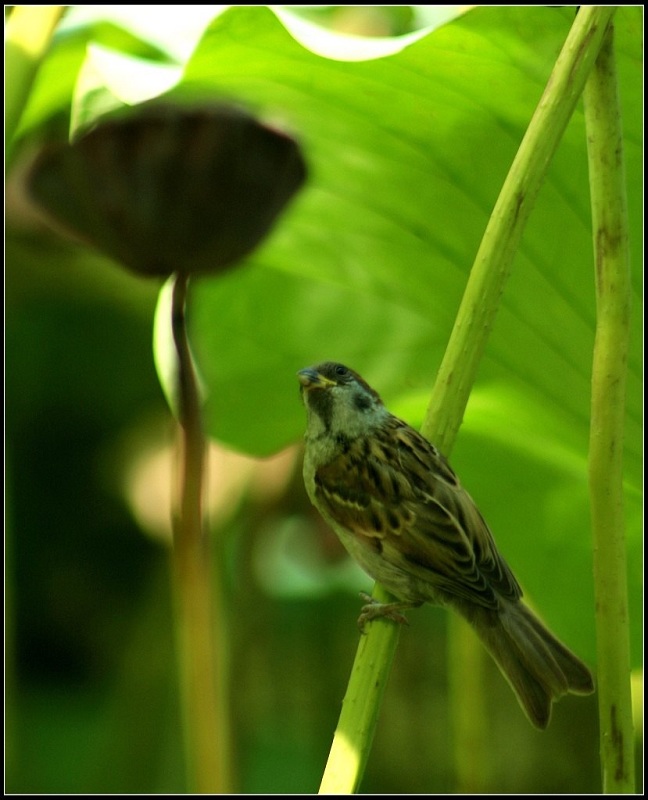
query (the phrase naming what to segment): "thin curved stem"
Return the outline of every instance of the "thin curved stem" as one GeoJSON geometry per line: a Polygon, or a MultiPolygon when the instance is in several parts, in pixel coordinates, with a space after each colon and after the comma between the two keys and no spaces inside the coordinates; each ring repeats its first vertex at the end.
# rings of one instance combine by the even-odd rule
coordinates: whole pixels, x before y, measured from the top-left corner
{"type": "MultiPolygon", "coordinates": [[[[457,434],[523,230],[553,155],[577,103],[600,48],[607,27],[616,9],[582,6],[575,20],[512,165],[490,219],[474,263],[443,360],[436,378],[422,431],[445,455],[449,454],[457,434]]],[[[383,619],[369,625],[360,642],[335,736],[320,788],[320,793],[348,793],[357,791],[372,744],[379,705],[390,671],[398,639],[398,626],[383,619]]],[[[390,600],[388,593],[377,584],[373,596],[380,600],[390,600]]],[[[469,732],[463,737],[469,741],[469,732]]]]}

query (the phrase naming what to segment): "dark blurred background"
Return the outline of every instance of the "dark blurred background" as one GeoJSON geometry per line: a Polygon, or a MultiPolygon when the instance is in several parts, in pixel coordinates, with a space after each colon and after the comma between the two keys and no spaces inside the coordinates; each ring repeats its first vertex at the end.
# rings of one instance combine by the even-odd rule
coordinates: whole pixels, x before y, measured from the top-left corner
{"type": "MultiPolygon", "coordinates": [[[[184,788],[174,656],[168,543],[173,427],[151,361],[151,320],[157,290],[129,276],[115,276],[112,266],[75,257],[54,262],[37,259],[38,235],[25,242],[21,236],[11,243],[13,259],[7,275],[6,361],[7,587],[7,790],[26,793],[173,792],[184,788]]],[[[317,791],[358,640],[355,622],[359,607],[358,590],[371,584],[348,563],[338,542],[311,511],[301,483],[299,447],[260,462],[216,448],[211,457],[212,529],[228,613],[231,708],[238,787],[245,792],[317,791]]],[[[452,753],[448,737],[445,613],[433,608],[411,613],[411,627],[403,632],[363,789],[367,792],[445,792],[454,790],[452,753]]],[[[570,742],[568,732],[596,727],[596,699],[567,698],[558,705],[548,734],[532,731],[496,669],[487,666],[492,752],[515,754],[510,760],[497,758],[485,785],[512,792],[522,779],[537,792],[598,791],[596,737],[570,742]]]]}

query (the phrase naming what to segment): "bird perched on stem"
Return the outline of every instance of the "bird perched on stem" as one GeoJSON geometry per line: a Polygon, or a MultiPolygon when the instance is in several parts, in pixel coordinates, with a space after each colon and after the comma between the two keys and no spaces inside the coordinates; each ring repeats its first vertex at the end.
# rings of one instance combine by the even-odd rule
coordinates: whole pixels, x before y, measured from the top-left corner
{"type": "Polygon", "coordinates": [[[385,604],[371,602],[362,608],[359,625],[382,615],[404,623],[403,610],[427,602],[452,608],[468,621],[511,686],[531,723],[541,729],[549,724],[552,701],[567,693],[589,694],[595,689],[589,669],[543,625],[522,601],[522,589],[499,552],[487,524],[443,456],[420,433],[388,412],[377,392],[357,373],[339,363],[328,362],[298,371],[298,376],[307,413],[304,465],[304,479],[309,498],[359,565],[397,598],[397,602],[385,604]]]}

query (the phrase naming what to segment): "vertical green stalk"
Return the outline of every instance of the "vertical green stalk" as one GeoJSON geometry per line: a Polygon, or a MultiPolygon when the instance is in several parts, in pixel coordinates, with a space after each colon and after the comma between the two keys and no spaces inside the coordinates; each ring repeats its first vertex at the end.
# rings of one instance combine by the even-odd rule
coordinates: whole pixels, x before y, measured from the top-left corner
{"type": "MultiPolygon", "coordinates": [[[[581,94],[602,42],[605,31],[615,12],[615,8],[581,7],[555,65],[545,90],[520,146],[489,221],[472,269],[443,360],[436,378],[422,431],[446,456],[454,443],[523,230],[554,153],[581,94]]],[[[388,678],[398,638],[397,626],[384,620],[378,620],[368,625],[368,632],[361,638],[331,750],[320,788],[320,793],[349,793],[357,790],[371,749],[380,700],[388,678]]],[[[467,717],[466,726],[455,723],[455,748],[462,753],[466,747],[475,747],[476,737],[467,717]]],[[[373,596],[380,600],[390,599],[384,589],[376,584],[373,596]]],[[[475,644],[475,659],[481,657],[475,644]]],[[[461,670],[462,664],[455,664],[452,669],[461,670]]]]}
{"type": "Polygon", "coordinates": [[[630,327],[630,301],[631,295],[627,213],[621,117],[617,86],[613,32],[610,26],[594,68],[586,85],[584,95],[594,242],[597,319],[593,364],[589,470],[589,479],[593,534],[600,735],[603,789],[607,793],[634,793],[634,742],[632,724],[629,634],[622,465],[627,367],[630,327]]]}
{"type": "Polygon", "coordinates": [[[226,706],[224,636],[219,637],[221,648],[219,653],[214,625],[217,621],[222,632],[222,618],[216,605],[213,589],[214,583],[207,537],[203,534],[202,499],[206,447],[202,424],[199,391],[188,342],[185,311],[188,275],[177,275],[173,289],[172,306],[172,330],[178,361],[178,393],[181,442],[178,509],[174,524],[173,570],[182,706],[189,791],[199,793],[226,793],[230,791],[230,771],[228,714],[226,706]]]}
{"type": "Polygon", "coordinates": [[[49,46],[55,29],[65,9],[65,6],[16,6],[11,13],[5,25],[5,73],[8,79],[5,84],[5,161],[9,164],[12,151],[13,140],[29,97],[39,66],[49,46]]]}

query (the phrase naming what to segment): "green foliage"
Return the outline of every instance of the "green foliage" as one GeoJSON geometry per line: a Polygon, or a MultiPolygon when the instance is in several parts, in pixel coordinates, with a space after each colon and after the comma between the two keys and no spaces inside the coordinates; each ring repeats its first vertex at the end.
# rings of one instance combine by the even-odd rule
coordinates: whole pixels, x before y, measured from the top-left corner
{"type": "MultiPolygon", "coordinates": [[[[380,388],[393,410],[414,393],[424,399],[446,343],[469,268],[493,204],[571,22],[571,9],[478,9],[383,58],[358,62],[329,60],[301,47],[268,9],[235,9],[218,17],[204,34],[172,96],[179,99],[204,93],[244,99],[259,113],[282,120],[301,138],[313,178],[270,239],[240,272],[194,287],[192,341],[208,391],[206,417],[209,433],[233,447],[265,455],[298,438],[303,427],[303,413],[296,399],[294,368],[329,358],[349,363],[380,388]]],[[[480,373],[475,393],[483,402],[469,404],[464,429],[474,435],[474,445],[460,441],[453,462],[491,521],[502,548],[552,623],[586,655],[593,656],[593,628],[569,600],[574,584],[588,590],[590,544],[585,465],[588,445],[591,364],[595,316],[589,190],[582,110],[578,110],[564,137],[526,231],[480,373]],[[483,492],[484,471],[473,476],[472,464],[497,461],[510,446],[529,465],[523,485],[528,504],[517,525],[511,521],[511,474],[483,492]],[[545,548],[552,553],[552,591],[546,591],[546,571],[538,568],[545,548]],[[578,514],[556,513],[567,494],[578,514]],[[557,564],[554,549],[558,530],[563,530],[557,564]]],[[[633,89],[639,77],[638,12],[627,9],[617,21],[619,70],[624,108],[636,308],[641,304],[641,120],[633,89]]],[[[641,316],[635,312],[630,360],[625,468],[631,563],[639,563],[641,499],[641,316]]],[[[634,583],[632,608],[639,608],[640,584],[634,583]]],[[[642,621],[635,615],[635,643],[642,621]]],[[[412,421],[422,418],[423,404],[412,421]]]]}
{"type": "MultiPolygon", "coordinates": [[[[192,345],[207,394],[206,421],[209,435],[235,449],[264,457],[299,439],[305,424],[294,372],[329,357],[349,363],[381,391],[389,407],[415,425],[421,420],[472,261],[494,202],[574,16],[571,8],[476,8],[436,29],[374,43],[370,60],[334,60],[305,47],[285,28],[292,20],[262,7],[234,7],[215,17],[190,53],[183,75],[166,97],[178,102],[201,97],[233,99],[297,136],[310,166],[310,181],[267,241],[239,271],[194,284],[190,310],[192,345]]],[[[129,573],[111,588],[102,585],[80,653],[96,653],[85,708],[50,702],[32,665],[39,645],[50,640],[29,628],[39,616],[72,641],[78,627],[65,614],[94,597],[84,578],[81,593],[68,574],[85,576],[84,561],[109,544],[87,538],[98,507],[125,533],[124,511],[111,500],[97,507],[88,466],[111,441],[108,432],[161,405],[146,350],[152,318],[152,287],[111,274],[104,261],[31,233],[18,235],[10,223],[7,244],[7,426],[15,506],[18,684],[23,690],[18,739],[36,756],[8,788],[23,791],[178,791],[177,721],[164,705],[172,678],[161,668],[145,684],[151,651],[170,657],[170,636],[154,607],[164,581],[156,578],[160,558],[124,535],[113,538],[110,551],[118,563],[91,562],[105,581],[129,562],[129,573]],[[153,718],[162,743],[124,755],[122,715],[134,707],[153,718]],[[114,622],[104,597],[152,644],[124,646],[122,632],[97,636],[114,622]],[[79,439],[93,425],[84,446],[70,447],[65,422],[79,439]],[[39,432],[50,443],[39,471],[39,432]],[[112,676],[112,689],[99,679],[102,665],[112,676]],[[58,591],[69,605],[50,605],[58,591]],[[142,699],[155,694],[153,711],[142,699]],[[76,771],[71,747],[83,764],[76,771]]],[[[582,111],[576,110],[528,225],[453,455],[453,464],[484,512],[507,559],[550,626],[590,663],[594,663],[589,517],[586,472],[595,307],[587,162],[582,111]]],[[[314,608],[272,601],[259,589],[242,550],[268,533],[260,526],[245,540],[242,527],[230,531],[230,589],[237,632],[232,654],[242,698],[233,702],[242,754],[243,790],[316,790],[354,649],[354,603],[321,602],[314,608]],[[292,696],[286,663],[328,672],[292,696]],[[294,704],[287,715],[264,698],[262,686],[288,693],[294,704]],[[305,774],[301,786],[290,784],[291,756],[305,774]],[[285,775],[273,776],[277,761],[289,762],[285,775]]],[[[101,80],[119,100],[148,96],[150,68],[183,59],[178,48],[168,56],[163,41],[98,20],[62,29],[40,71],[19,129],[15,162],[52,129],[65,136],[70,119],[86,120],[96,108],[101,80]],[[85,48],[91,42],[137,58],[122,77],[85,48]],[[92,73],[95,81],[78,82],[79,70],[92,73]]],[[[450,788],[438,633],[420,613],[403,639],[364,790],[446,791],[450,788]],[[437,769],[401,774],[415,745],[437,769]]],[[[641,664],[642,313],[642,11],[623,7],[615,19],[628,184],[634,302],[629,363],[625,471],[633,666],[641,664]]],[[[565,752],[564,742],[520,729],[520,760],[494,779],[500,791],[529,791],[528,768],[539,791],[597,791],[596,777],[568,785],[574,761],[549,774],[546,763],[565,752]]],[[[493,744],[510,750],[509,719],[494,719],[493,744]]],[[[53,657],[43,662],[48,682],[56,674],[53,657]]],[[[143,723],[132,735],[155,739],[143,723]]]]}

